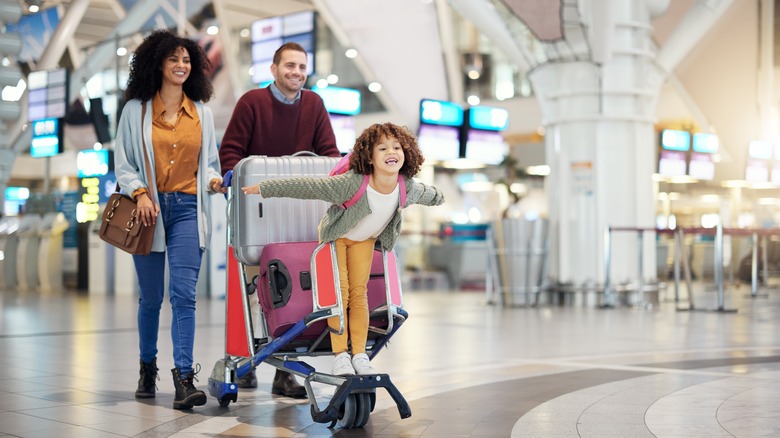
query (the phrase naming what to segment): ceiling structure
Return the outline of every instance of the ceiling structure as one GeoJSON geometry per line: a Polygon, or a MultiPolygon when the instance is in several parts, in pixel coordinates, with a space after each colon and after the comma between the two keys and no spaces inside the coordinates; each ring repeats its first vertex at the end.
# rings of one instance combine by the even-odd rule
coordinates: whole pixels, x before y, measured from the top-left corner
{"type": "MultiPolygon", "coordinates": [[[[357,48],[360,56],[354,61],[366,80],[380,82],[383,87],[378,96],[387,110],[383,117],[413,126],[417,120],[417,104],[422,97],[463,101],[460,61],[456,53],[451,19],[441,12],[451,6],[456,10],[473,0],[399,0],[385,1],[345,0],[162,0],[17,0],[26,7],[32,1],[42,8],[61,7],[63,17],[80,7],[84,9],[59,56],[50,55],[55,65],[65,59],[82,71],[80,81],[115,62],[114,44],[100,52],[98,48],[116,40],[117,35],[128,35],[146,28],[176,25],[183,28],[183,33],[192,33],[197,26],[187,20],[196,16],[228,27],[230,32],[219,32],[227,54],[226,65],[233,65],[223,88],[217,88],[221,98],[213,103],[222,109],[215,111],[225,125],[236,98],[245,91],[237,77],[247,74],[237,70],[240,43],[235,36],[255,20],[316,9],[343,47],[357,48]]],[[[576,15],[576,0],[563,0],[554,4],[560,14],[556,16],[562,23],[549,19],[549,0],[505,2],[507,9],[534,22],[533,16],[541,16],[528,31],[544,38],[541,55],[516,42],[517,23],[497,14],[492,6],[464,14],[524,71],[547,58],[564,60],[574,57],[581,48],[564,46],[554,40],[557,22],[568,32],[588,31],[568,20],[576,15]]],[[[677,0],[669,3],[666,12],[654,20],[653,38],[660,45],[664,45],[695,5],[713,3],[702,0],[677,0]]],[[[17,129],[16,151],[22,151],[29,140],[17,129]]],[[[534,130],[526,130],[508,135],[526,134],[534,130]]]]}

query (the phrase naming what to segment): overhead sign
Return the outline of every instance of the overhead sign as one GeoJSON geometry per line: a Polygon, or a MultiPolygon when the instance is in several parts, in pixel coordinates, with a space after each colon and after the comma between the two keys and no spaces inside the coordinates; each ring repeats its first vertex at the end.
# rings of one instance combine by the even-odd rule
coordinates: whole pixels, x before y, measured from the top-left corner
{"type": "Polygon", "coordinates": [[[63,151],[63,140],[62,125],[59,118],[51,118],[47,119],[37,120],[32,122],[32,138],[30,151],[31,157],[47,157],[57,155],[63,151]]]}
{"type": "Polygon", "coordinates": [[[693,151],[703,153],[712,153],[710,154],[718,153],[719,149],[719,139],[717,135],[709,133],[694,133],[693,138],[693,151]]]}
{"type": "Polygon", "coordinates": [[[687,151],[690,149],[691,135],[688,131],[666,129],[661,132],[661,145],[663,149],[674,151],[687,151]]]}
{"type": "Polygon", "coordinates": [[[267,18],[255,21],[251,24],[252,54],[252,79],[254,83],[259,84],[274,80],[270,70],[275,51],[284,43],[293,42],[300,44],[307,53],[307,75],[314,73],[316,48],[315,29],[315,16],[312,10],[287,15],[267,18]]]}
{"type": "Polygon", "coordinates": [[[468,109],[469,115],[469,125],[471,128],[484,130],[497,131],[502,131],[507,129],[508,125],[509,113],[507,109],[483,106],[473,106],[468,109]]]}
{"type": "Polygon", "coordinates": [[[334,114],[353,115],[359,114],[361,110],[361,94],[359,90],[332,86],[328,86],[323,88],[317,87],[311,89],[322,98],[327,111],[334,114]]]}
{"type": "Polygon", "coordinates": [[[104,149],[102,150],[83,150],[78,152],[76,159],[77,169],[79,178],[102,176],[107,174],[111,168],[113,161],[109,150],[104,149]]]}
{"type": "Polygon", "coordinates": [[[455,126],[460,127],[464,119],[464,111],[461,105],[453,102],[427,99],[422,99],[420,105],[420,121],[423,123],[450,126],[455,126]]]}
{"type": "Polygon", "coordinates": [[[31,72],[28,76],[28,120],[32,121],[50,118],[64,118],[67,110],[68,94],[68,71],[64,68],[58,68],[52,70],[31,72]]]}

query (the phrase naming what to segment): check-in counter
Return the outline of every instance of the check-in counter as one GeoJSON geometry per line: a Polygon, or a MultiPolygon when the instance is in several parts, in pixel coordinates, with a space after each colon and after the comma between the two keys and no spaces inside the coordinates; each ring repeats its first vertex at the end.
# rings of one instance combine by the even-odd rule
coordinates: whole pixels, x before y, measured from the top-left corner
{"type": "Polygon", "coordinates": [[[58,290],[63,288],[63,273],[62,266],[63,242],[64,232],[69,228],[69,224],[63,213],[48,213],[43,216],[38,229],[39,231],[40,242],[38,256],[38,273],[40,290],[45,291],[58,290]]]}
{"type": "Polygon", "coordinates": [[[18,233],[19,241],[17,263],[17,288],[20,290],[30,290],[39,288],[38,260],[40,241],[40,234],[39,230],[42,220],[41,216],[36,214],[26,214],[21,217],[18,233]]]}
{"type": "Polygon", "coordinates": [[[8,290],[17,288],[17,263],[19,239],[18,233],[20,221],[19,217],[13,216],[5,217],[0,220],[0,255],[0,285],[0,290],[8,290]]]}

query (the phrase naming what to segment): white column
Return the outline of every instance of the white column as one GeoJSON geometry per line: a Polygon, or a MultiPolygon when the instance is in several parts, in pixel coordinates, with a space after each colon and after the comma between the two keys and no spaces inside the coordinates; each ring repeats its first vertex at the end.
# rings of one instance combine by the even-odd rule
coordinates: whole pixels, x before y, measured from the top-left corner
{"type": "MultiPolygon", "coordinates": [[[[551,167],[548,196],[552,240],[550,273],[560,281],[578,286],[594,282],[603,283],[603,233],[607,225],[620,226],[651,227],[655,225],[652,175],[655,170],[655,137],[653,122],[655,98],[661,86],[654,64],[648,12],[644,1],[613,2],[608,24],[600,22],[601,14],[583,13],[591,19],[590,26],[609,26],[599,36],[601,47],[611,51],[600,55],[604,62],[564,62],[539,65],[530,75],[543,112],[545,129],[547,161],[551,167]]],[[[636,234],[616,234],[612,239],[612,278],[617,282],[638,278],[636,234]]],[[[651,234],[647,233],[643,255],[645,277],[654,277],[655,249],[651,234]]]]}

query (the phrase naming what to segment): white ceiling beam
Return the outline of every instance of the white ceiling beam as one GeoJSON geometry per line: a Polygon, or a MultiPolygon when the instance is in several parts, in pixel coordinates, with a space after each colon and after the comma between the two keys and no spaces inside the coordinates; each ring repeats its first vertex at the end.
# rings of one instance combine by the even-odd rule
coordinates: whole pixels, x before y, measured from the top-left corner
{"type": "Polygon", "coordinates": [[[222,45],[223,60],[222,60],[225,71],[228,76],[233,95],[236,101],[240,98],[244,91],[242,85],[239,75],[238,49],[234,45],[225,4],[224,0],[213,0],[212,2],[217,21],[221,27],[217,35],[222,45]]]}
{"type": "Polygon", "coordinates": [[[493,5],[485,0],[448,0],[451,6],[457,11],[466,19],[471,22],[485,35],[492,40],[495,45],[503,51],[514,64],[523,72],[527,72],[536,65],[531,65],[529,61],[535,59],[533,55],[523,46],[517,41],[508,29],[506,24],[496,11],[493,5]]]}
{"type": "Polygon", "coordinates": [[[656,63],[664,72],[672,72],[682,60],[695,46],[714,25],[723,14],[732,4],[734,0],[697,0],[690,8],[686,14],[666,41],[656,57],[656,63]]]}

